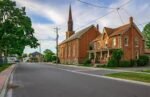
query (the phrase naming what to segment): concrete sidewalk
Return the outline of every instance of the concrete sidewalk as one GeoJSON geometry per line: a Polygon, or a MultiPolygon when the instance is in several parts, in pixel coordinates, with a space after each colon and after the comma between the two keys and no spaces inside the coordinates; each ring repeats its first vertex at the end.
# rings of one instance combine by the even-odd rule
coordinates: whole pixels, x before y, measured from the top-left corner
{"type": "Polygon", "coordinates": [[[13,65],[9,67],[5,70],[0,73],[0,97],[2,97],[6,94],[3,92],[6,92],[6,90],[9,78],[15,67],[15,65],[13,65]]]}

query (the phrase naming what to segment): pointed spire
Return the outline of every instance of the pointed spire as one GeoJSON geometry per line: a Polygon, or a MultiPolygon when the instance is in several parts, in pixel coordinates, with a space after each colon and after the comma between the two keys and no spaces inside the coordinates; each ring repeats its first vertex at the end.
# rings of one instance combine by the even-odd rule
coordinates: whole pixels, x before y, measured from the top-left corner
{"type": "Polygon", "coordinates": [[[69,12],[68,25],[68,31],[73,31],[73,22],[72,15],[71,4],[69,7],[69,12]]]}
{"type": "Polygon", "coordinates": [[[69,10],[69,17],[68,21],[72,21],[72,14],[71,5],[70,3],[69,10]]]}

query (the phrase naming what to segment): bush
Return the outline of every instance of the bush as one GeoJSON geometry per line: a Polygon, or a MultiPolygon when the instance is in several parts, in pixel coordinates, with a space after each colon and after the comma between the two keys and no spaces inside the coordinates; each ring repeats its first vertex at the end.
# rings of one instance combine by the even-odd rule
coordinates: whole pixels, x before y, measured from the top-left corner
{"type": "Polygon", "coordinates": [[[131,59],[130,62],[131,67],[132,66],[135,66],[136,64],[136,60],[131,59]]]}
{"type": "Polygon", "coordinates": [[[149,57],[145,55],[143,55],[139,56],[139,59],[137,61],[137,66],[144,66],[148,64],[149,62],[149,57]]]}
{"type": "Polygon", "coordinates": [[[83,64],[91,64],[91,60],[89,59],[85,59],[83,62],[83,64]]]}
{"type": "Polygon", "coordinates": [[[91,60],[87,58],[87,59],[84,60],[82,65],[85,66],[92,66],[91,61],[91,60]]]}
{"type": "Polygon", "coordinates": [[[110,59],[107,64],[108,67],[115,67],[119,66],[118,62],[114,59],[110,59]]]}
{"type": "Polygon", "coordinates": [[[121,67],[132,67],[132,65],[130,61],[121,61],[119,65],[121,67]]]}

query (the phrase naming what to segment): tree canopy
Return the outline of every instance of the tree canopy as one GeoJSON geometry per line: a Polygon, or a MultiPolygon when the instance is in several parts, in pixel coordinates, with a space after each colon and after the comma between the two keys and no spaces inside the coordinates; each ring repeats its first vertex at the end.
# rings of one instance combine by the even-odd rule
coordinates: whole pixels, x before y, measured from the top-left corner
{"type": "Polygon", "coordinates": [[[27,16],[25,11],[25,7],[19,8],[16,6],[16,2],[15,1],[7,0],[4,0],[0,1],[0,53],[9,54],[16,54],[21,55],[23,52],[25,48],[25,46],[30,46],[32,48],[36,48],[39,44],[38,45],[38,41],[34,36],[34,29],[32,28],[32,24],[31,19],[27,16]]]}
{"type": "Polygon", "coordinates": [[[150,23],[149,23],[144,27],[143,32],[145,39],[147,49],[148,48],[150,48],[150,23]]]}
{"type": "Polygon", "coordinates": [[[56,58],[56,56],[51,50],[47,49],[44,51],[44,61],[49,62],[56,60],[55,56],[56,58]]]}

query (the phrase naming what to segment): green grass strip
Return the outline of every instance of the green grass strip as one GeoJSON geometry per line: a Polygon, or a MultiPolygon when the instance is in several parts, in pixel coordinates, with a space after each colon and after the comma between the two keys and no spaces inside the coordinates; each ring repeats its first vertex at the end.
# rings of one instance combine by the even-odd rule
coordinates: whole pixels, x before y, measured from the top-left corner
{"type": "Polygon", "coordinates": [[[142,72],[145,72],[150,73],[150,70],[142,70],[142,72]]]}
{"type": "Polygon", "coordinates": [[[150,74],[141,73],[127,72],[121,72],[119,73],[107,74],[106,76],[112,77],[125,79],[139,81],[146,82],[150,83],[150,74]]]}
{"type": "Polygon", "coordinates": [[[0,66],[0,72],[1,72],[10,66],[12,65],[10,64],[3,64],[1,65],[0,66]]]}

